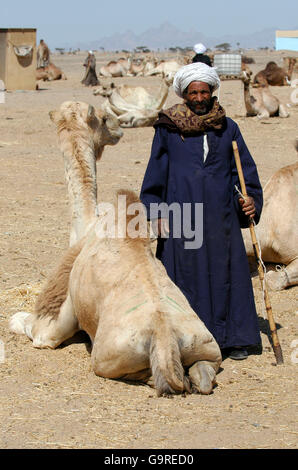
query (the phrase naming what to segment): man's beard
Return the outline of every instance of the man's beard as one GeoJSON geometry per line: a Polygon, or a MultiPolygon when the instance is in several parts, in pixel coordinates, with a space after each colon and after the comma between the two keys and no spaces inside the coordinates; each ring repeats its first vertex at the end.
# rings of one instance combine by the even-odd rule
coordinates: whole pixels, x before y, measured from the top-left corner
{"type": "Polygon", "coordinates": [[[192,101],[192,102],[187,101],[187,105],[195,114],[199,115],[203,115],[208,113],[212,108],[212,99],[208,100],[204,100],[201,102],[192,101]]]}

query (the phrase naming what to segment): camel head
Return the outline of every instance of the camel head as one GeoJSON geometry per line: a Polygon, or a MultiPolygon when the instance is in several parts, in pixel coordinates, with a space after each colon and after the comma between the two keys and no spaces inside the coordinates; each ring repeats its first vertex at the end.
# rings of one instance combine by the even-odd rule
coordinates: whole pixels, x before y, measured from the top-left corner
{"type": "Polygon", "coordinates": [[[249,71],[243,70],[240,75],[239,77],[242,81],[244,84],[248,86],[249,85],[251,81],[251,77],[252,73],[247,72],[249,71]]]}
{"type": "Polygon", "coordinates": [[[112,95],[113,91],[116,87],[115,83],[114,82],[110,82],[108,83],[103,83],[99,86],[101,87],[96,88],[93,92],[94,95],[100,95],[106,98],[110,97],[112,95]]]}
{"type": "Polygon", "coordinates": [[[79,102],[65,101],[60,107],[59,111],[50,111],[49,115],[52,121],[56,124],[58,133],[61,140],[68,140],[72,136],[76,136],[80,139],[88,142],[94,150],[95,156],[100,158],[104,145],[115,145],[119,141],[123,134],[117,119],[109,114],[102,110],[96,110],[93,106],[83,102],[79,102]]]}

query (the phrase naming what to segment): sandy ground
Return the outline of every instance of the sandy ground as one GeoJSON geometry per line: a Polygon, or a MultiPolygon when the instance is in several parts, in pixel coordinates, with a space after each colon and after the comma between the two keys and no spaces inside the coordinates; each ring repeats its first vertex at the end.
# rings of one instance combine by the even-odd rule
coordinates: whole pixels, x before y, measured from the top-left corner
{"type": "MultiPolygon", "coordinates": [[[[0,366],[1,421],[0,448],[43,448],[162,449],[269,448],[288,449],[297,447],[297,416],[295,407],[297,400],[297,301],[298,287],[269,294],[284,356],[284,365],[277,366],[267,334],[267,323],[258,279],[254,277],[253,282],[263,344],[263,352],[254,351],[245,362],[224,359],[213,394],[207,396],[193,395],[158,398],[150,387],[99,378],[92,372],[87,338],[81,334],[56,350],[35,350],[27,337],[13,335],[8,329],[8,317],[20,310],[31,310],[42,285],[68,245],[69,227],[68,199],[64,178],[64,170],[55,129],[48,116],[49,111],[58,107],[65,100],[82,100],[98,106],[103,101],[80,83],[84,72],[82,64],[86,54],[82,52],[76,55],[53,55],[53,61],[63,69],[69,80],[41,83],[39,91],[17,91],[6,94],[6,103],[0,105],[1,134],[0,138],[1,212],[0,278],[1,285],[0,308],[0,346],[2,351],[0,366]]],[[[291,115],[288,119],[274,118],[263,122],[245,116],[242,83],[236,79],[222,82],[220,100],[229,116],[236,120],[255,159],[263,184],[280,167],[294,162],[297,158],[293,145],[297,132],[298,106],[290,108],[291,115]]],[[[110,202],[115,189],[124,188],[139,191],[149,155],[153,133],[153,128],[124,129],[124,135],[119,144],[106,148],[102,160],[98,165],[99,199],[110,202]]],[[[157,77],[115,78],[115,82],[146,86],[152,93],[157,92],[160,81],[157,77]]],[[[281,64],[282,53],[249,52],[257,61],[251,67],[254,72],[261,69],[271,59],[281,64]]],[[[290,87],[274,87],[273,92],[288,104],[293,91],[290,87]]],[[[166,107],[178,101],[171,89],[166,107]]],[[[98,55],[96,64],[105,63],[110,57],[98,55]]]]}

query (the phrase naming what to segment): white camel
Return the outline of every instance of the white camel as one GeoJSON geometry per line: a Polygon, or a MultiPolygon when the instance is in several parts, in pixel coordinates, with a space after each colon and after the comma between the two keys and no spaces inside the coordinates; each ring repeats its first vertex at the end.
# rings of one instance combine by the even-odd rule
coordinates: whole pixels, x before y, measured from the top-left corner
{"type": "Polygon", "coordinates": [[[123,77],[127,75],[127,67],[126,63],[122,63],[117,61],[110,61],[108,64],[104,65],[99,68],[99,74],[100,76],[109,77],[123,77]]]}
{"type": "Polygon", "coordinates": [[[169,83],[165,78],[162,82],[157,96],[152,95],[143,87],[132,87],[125,85],[121,85],[117,88],[114,83],[103,85],[92,92],[96,95],[100,95],[107,98],[102,106],[106,111],[118,118],[121,127],[141,127],[150,126],[156,121],[159,112],[162,108],[168,96],[169,88],[169,83]]]}
{"type": "MultiPolygon", "coordinates": [[[[98,155],[98,142],[102,136],[100,122],[93,108],[83,104],[64,103],[59,111],[50,114],[56,123],[63,155],[73,213],[82,215],[75,225],[77,242],[69,248],[57,269],[49,279],[37,301],[34,313],[18,312],[11,318],[10,327],[15,333],[26,334],[37,348],[55,348],[80,329],[86,331],[92,342],[91,361],[95,374],[108,378],[140,381],[155,386],[158,395],[187,392],[211,393],[221,361],[221,353],[218,345],[211,334],[189,305],[183,294],[169,278],[163,265],[153,254],[148,236],[131,238],[127,233],[134,217],[123,218],[122,213],[115,218],[115,230],[119,237],[110,237],[105,231],[106,217],[103,211],[98,217],[94,212],[96,202],[96,159],[101,155],[101,146],[98,155]]],[[[134,193],[127,191],[119,192],[126,200],[125,214],[131,213],[131,203],[136,203],[139,210],[138,225],[147,225],[146,217],[134,193]]]]}
{"type": "Polygon", "coordinates": [[[158,75],[173,80],[173,78],[176,73],[182,66],[181,64],[174,60],[172,61],[164,61],[159,64],[155,67],[144,73],[145,76],[149,76],[158,75]]]}
{"type": "MultiPolygon", "coordinates": [[[[280,265],[284,265],[283,269],[279,269],[276,271],[268,271],[266,278],[269,289],[274,290],[281,290],[291,286],[298,285],[298,213],[297,209],[298,205],[298,195],[297,191],[298,183],[298,161],[296,163],[283,167],[274,174],[267,183],[264,188],[264,205],[262,215],[259,223],[256,228],[257,238],[260,244],[262,260],[267,263],[274,263],[280,265]]],[[[254,252],[248,228],[242,231],[246,250],[248,257],[254,259],[254,252]]]]}

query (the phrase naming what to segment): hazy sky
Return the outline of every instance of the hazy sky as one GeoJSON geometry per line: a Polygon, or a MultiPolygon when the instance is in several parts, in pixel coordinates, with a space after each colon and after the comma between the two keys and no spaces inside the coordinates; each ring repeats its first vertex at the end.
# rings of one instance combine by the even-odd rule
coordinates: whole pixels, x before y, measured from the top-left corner
{"type": "Polygon", "coordinates": [[[194,31],[201,32],[210,37],[216,37],[226,34],[242,34],[257,32],[267,28],[290,29],[298,26],[298,0],[250,0],[246,2],[238,0],[214,0],[210,1],[194,0],[182,1],[170,0],[31,0],[5,0],[0,7],[0,28],[19,27],[32,27],[37,28],[37,40],[44,38],[50,47],[58,46],[60,42],[69,43],[90,41],[130,30],[139,34],[150,28],[160,26],[163,22],[168,22],[185,32],[194,31]]]}

